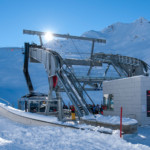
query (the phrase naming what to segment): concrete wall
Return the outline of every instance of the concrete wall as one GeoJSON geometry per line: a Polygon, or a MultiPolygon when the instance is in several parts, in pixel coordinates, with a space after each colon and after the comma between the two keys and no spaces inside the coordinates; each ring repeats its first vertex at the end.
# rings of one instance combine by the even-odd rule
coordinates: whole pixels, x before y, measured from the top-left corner
{"type": "Polygon", "coordinates": [[[27,125],[40,126],[55,126],[74,129],[78,129],[80,128],[69,125],[62,124],[50,122],[48,121],[43,121],[39,119],[34,118],[36,119],[34,119],[29,117],[22,116],[20,113],[20,115],[12,112],[0,106],[0,115],[4,117],[8,118],[13,121],[27,125]]]}
{"type": "Polygon", "coordinates": [[[139,124],[150,124],[150,117],[146,117],[147,115],[146,111],[147,107],[146,105],[147,101],[146,96],[146,91],[149,90],[150,90],[150,79],[149,77],[141,76],[135,76],[137,77],[132,77],[128,78],[115,80],[111,81],[107,81],[103,82],[103,94],[113,94],[114,98],[114,110],[110,111],[104,111],[104,115],[115,115],[119,116],[120,114],[120,108],[122,105],[123,109],[123,117],[127,117],[137,119],[139,124]]]}

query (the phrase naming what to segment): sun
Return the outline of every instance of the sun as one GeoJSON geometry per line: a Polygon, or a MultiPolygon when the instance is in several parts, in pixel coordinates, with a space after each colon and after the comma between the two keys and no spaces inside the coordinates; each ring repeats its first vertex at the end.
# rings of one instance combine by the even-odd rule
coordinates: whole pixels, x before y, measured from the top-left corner
{"type": "Polygon", "coordinates": [[[46,32],[44,36],[44,38],[46,41],[50,41],[53,40],[53,34],[50,32],[46,32]]]}

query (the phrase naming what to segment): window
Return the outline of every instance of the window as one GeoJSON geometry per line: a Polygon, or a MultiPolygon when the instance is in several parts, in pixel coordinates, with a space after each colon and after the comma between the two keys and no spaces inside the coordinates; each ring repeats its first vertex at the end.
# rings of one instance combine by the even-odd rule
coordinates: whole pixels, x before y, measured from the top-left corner
{"type": "Polygon", "coordinates": [[[114,99],[113,94],[104,94],[103,101],[103,109],[106,110],[113,110],[114,108],[114,99]]]}
{"type": "Polygon", "coordinates": [[[147,93],[147,117],[150,117],[150,90],[148,90],[147,93]]]}

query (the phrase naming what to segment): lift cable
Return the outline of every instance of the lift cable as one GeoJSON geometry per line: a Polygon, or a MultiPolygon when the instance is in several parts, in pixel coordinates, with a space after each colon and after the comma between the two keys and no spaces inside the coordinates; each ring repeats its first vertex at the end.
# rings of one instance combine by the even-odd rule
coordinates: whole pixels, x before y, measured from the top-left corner
{"type": "Polygon", "coordinates": [[[75,48],[81,59],[83,59],[83,57],[82,57],[80,52],[79,51],[72,38],[70,38],[75,48]]]}

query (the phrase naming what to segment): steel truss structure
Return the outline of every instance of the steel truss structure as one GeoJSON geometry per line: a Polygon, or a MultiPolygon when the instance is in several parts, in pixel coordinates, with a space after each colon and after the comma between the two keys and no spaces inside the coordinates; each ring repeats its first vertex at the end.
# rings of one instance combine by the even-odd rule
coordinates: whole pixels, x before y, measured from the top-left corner
{"type": "Polygon", "coordinates": [[[82,37],[72,36],[68,35],[54,34],[54,36],[64,38],[70,38],[84,40],[92,41],[91,55],[89,59],[63,59],[58,52],[43,47],[43,44],[41,36],[45,34],[44,32],[32,31],[28,30],[23,31],[24,34],[39,35],[41,44],[42,45],[38,46],[34,44],[25,43],[25,51],[24,68],[24,72],[26,80],[30,93],[35,92],[29,75],[28,68],[28,61],[30,57],[30,62],[39,63],[43,63],[48,75],[49,87],[48,99],[46,105],[45,113],[48,112],[50,106],[54,99],[59,99],[59,118],[62,118],[62,98],[59,92],[66,92],[73,105],[74,105],[77,111],[78,116],[81,117],[85,115],[90,115],[90,109],[88,104],[90,103],[94,104],[92,98],[88,95],[87,91],[102,90],[102,82],[105,80],[111,80],[115,78],[106,76],[110,66],[114,67],[114,68],[118,74],[118,78],[135,76],[138,75],[148,75],[148,65],[144,61],[134,58],[125,56],[110,54],[98,53],[94,53],[94,43],[97,42],[101,43],[105,43],[106,41],[102,39],[98,39],[82,37]],[[95,78],[89,76],[94,66],[100,67],[104,65],[102,64],[107,64],[103,76],[99,76],[95,78]],[[73,70],[73,66],[89,66],[88,73],[84,76],[80,77],[74,74],[73,70]],[[58,83],[56,87],[53,87],[54,82],[53,77],[57,75],[58,83]],[[56,95],[57,96],[53,97],[52,92],[55,91],[56,95]]]}

